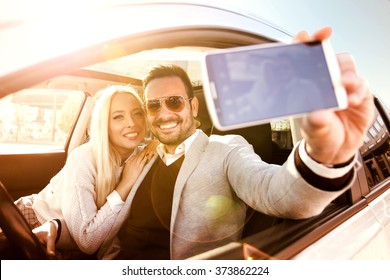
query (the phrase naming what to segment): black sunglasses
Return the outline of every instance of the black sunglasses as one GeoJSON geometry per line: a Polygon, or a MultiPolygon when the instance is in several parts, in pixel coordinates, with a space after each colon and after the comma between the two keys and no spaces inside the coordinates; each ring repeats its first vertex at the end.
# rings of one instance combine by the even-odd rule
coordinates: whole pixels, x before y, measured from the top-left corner
{"type": "Polygon", "coordinates": [[[147,114],[152,115],[152,114],[156,114],[161,108],[163,103],[165,104],[166,108],[173,112],[180,112],[184,109],[186,101],[190,101],[193,97],[186,99],[182,96],[166,96],[168,97],[163,97],[154,99],[146,100],[144,103],[144,108],[147,114]]]}

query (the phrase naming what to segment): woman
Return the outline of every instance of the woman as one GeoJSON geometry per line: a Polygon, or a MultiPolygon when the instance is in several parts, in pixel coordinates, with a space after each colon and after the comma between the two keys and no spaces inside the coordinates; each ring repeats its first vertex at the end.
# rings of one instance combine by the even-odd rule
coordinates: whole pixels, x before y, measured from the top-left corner
{"type": "Polygon", "coordinates": [[[65,221],[71,235],[77,246],[83,253],[92,254],[98,249],[107,235],[131,189],[145,165],[154,154],[158,142],[152,141],[144,150],[140,146],[144,139],[146,132],[146,121],[142,105],[142,101],[134,89],[128,86],[111,86],[101,91],[96,102],[92,115],[89,142],[74,149],[70,154],[64,167],[39,194],[21,198],[15,202],[27,219],[32,228],[37,227],[44,223],[53,219],[61,219],[65,221]]]}

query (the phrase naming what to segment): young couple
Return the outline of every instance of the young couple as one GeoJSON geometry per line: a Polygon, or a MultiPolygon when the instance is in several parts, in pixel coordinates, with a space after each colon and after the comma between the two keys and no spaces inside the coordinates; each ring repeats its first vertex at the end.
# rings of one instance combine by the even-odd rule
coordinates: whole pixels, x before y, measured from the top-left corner
{"type": "MultiPolygon", "coordinates": [[[[145,121],[140,101],[132,95],[116,93],[111,102],[111,110],[94,112],[93,123],[108,120],[105,133],[100,126],[91,136],[90,144],[85,144],[72,152],[63,171],[53,179],[51,186],[58,186],[59,196],[48,205],[44,202],[57,194],[43,190],[38,196],[44,210],[47,205],[47,215],[38,213],[38,220],[45,223],[34,230],[39,240],[46,245],[47,251],[53,253],[55,247],[66,248],[75,245],[82,251],[89,254],[95,253],[98,259],[182,259],[240,239],[248,206],[270,215],[294,219],[307,218],[318,214],[333,200],[350,187],[356,176],[356,155],[366,132],[373,119],[374,110],[372,97],[365,80],[359,77],[352,56],[339,53],[338,58],[343,82],[348,94],[349,105],[345,110],[336,112],[326,110],[314,112],[304,117],[302,123],[303,140],[298,143],[283,166],[270,165],[262,161],[249,144],[240,136],[208,136],[196,128],[195,118],[198,111],[198,100],[193,94],[192,85],[186,73],[177,66],[160,66],[151,70],[144,80],[144,101],[143,105],[151,132],[160,142],[154,154],[155,143],[139,153],[135,152],[143,137],[145,121]],[[134,153],[125,166],[121,177],[122,164],[134,153]],[[115,109],[115,96],[119,99],[119,108],[115,109]],[[87,154],[89,159],[82,158],[77,154],[87,154]],[[74,166],[84,166],[81,170],[75,171],[74,166]]],[[[304,31],[295,36],[296,41],[323,40],[329,37],[331,32],[329,28],[325,28],[310,36],[304,31]]]]}

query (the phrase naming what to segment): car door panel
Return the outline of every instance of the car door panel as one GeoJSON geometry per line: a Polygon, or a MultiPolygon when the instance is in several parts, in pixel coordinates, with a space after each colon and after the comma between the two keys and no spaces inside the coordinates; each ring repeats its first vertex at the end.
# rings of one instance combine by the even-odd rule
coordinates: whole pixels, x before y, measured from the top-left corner
{"type": "Polygon", "coordinates": [[[0,155],[0,180],[2,181],[13,198],[16,199],[22,196],[38,192],[46,186],[50,180],[62,167],[65,163],[66,159],[66,154],[64,150],[60,152],[43,153],[33,154],[22,154],[0,155]]]}

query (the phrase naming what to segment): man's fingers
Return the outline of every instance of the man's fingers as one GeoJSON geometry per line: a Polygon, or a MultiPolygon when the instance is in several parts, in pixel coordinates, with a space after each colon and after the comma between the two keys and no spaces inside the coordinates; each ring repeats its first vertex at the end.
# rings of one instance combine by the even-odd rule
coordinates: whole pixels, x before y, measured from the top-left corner
{"type": "Polygon", "coordinates": [[[351,54],[347,53],[338,53],[336,56],[338,61],[341,73],[347,72],[351,71],[356,72],[356,63],[354,58],[351,54]]]}
{"type": "Polygon", "coordinates": [[[327,39],[331,36],[332,32],[332,31],[331,27],[324,27],[317,31],[313,34],[313,38],[316,40],[320,40],[321,41],[327,39]]]}
{"type": "Polygon", "coordinates": [[[312,35],[310,35],[305,31],[301,31],[294,37],[293,42],[308,42],[316,40],[320,40],[321,41],[327,39],[331,36],[332,32],[332,31],[331,27],[325,27],[317,31],[312,35]]]}
{"type": "Polygon", "coordinates": [[[311,38],[309,34],[305,31],[300,31],[295,37],[293,40],[295,42],[302,42],[309,41],[311,38]]]}
{"type": "Polygon", "coordinates": [[[347,90],[348,96],[349,104],[354,106],[358,105],[366,99],[368,98],[371,99],[371,93],[369,89],[368,81],[362,78],[357,74],[356,69],[356,64],[355,60],[353,56],[347,53],[338,53],[337,56],[341,73],[342,75],[341,79],[343,84],[347,90]]]}

